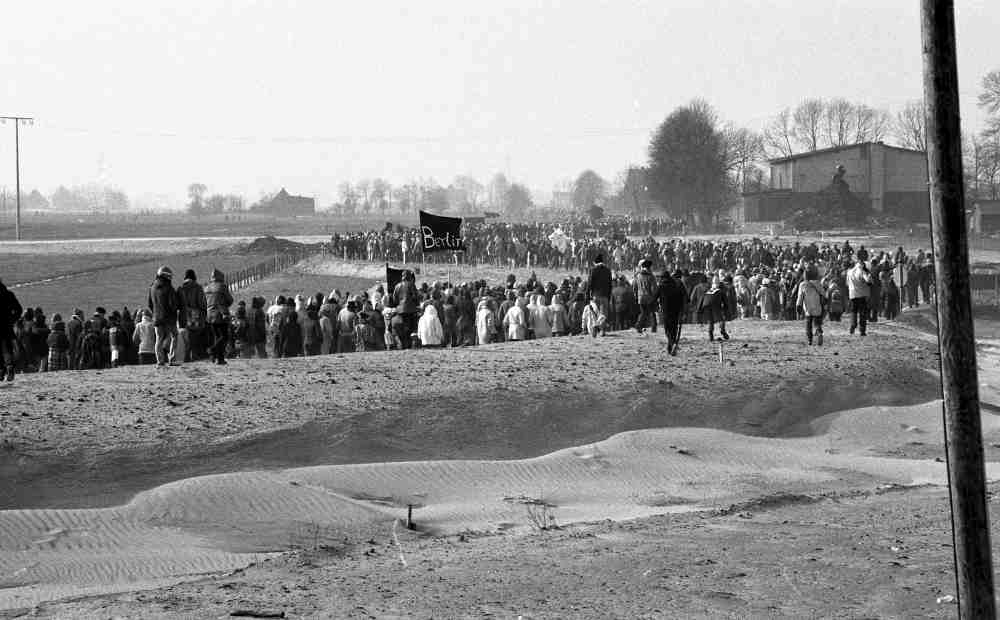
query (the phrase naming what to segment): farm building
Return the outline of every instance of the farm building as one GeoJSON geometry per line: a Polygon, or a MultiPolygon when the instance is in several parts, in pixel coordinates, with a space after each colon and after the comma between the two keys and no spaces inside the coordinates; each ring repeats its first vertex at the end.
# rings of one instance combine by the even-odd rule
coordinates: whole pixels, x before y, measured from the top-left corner
{"type": "Polygon", "coordinates": [[[278,216],[303,216],[315,214],[315,199],[308,197],[290,195],[284,187],[269,200],[261,202],[253,208],[254,211],[278,216]]]}
{"type": "Polygon", "coordinates": [[[926,221],[929,206],[927,162],[925,152],[886,145],[881,142],[866,142],[846,146],[830,148],[770,160],[770,184],[767,190],[743,194],[741,205],[734,210],[734,218],[738,223],[780,221],[796,210],[817,206],[818,196],[829,187],[837,166],[844,166],[843,178],[854,196],[861,200],[865,207],[875,215],[890,215],[909,221],[926,221]]]}
{"type": "Polygon", "coordinates": [[[973,205],[970,227],[971,232],[975,234],[990,234],[1000,231],[1000,200],[977,200],[973,205]]]}

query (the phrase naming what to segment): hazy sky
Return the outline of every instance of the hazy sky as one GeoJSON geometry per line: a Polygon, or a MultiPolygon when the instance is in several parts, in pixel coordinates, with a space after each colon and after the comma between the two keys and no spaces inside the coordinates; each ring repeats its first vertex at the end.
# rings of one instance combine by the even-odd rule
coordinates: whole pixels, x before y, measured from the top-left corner
{"type": "MultiPolygon", "coordinates": [[[[708,100],[724,119],[757,129],[774,113],[805,98],[840,96],[893,110],[922,94],[918,0],[765,1],[743,3],[726,0],[487,2],[424,0],[417,2],[242,2],[234,1],[48,2],[37,0],[5,6],[0,114],[34,115],[39,121],[22,131],[22,186],[50,192],[59,184],[100,182],[120,186],[131,194],[168,194],[180,203],[187,183],[198,180],[214,191],[245,193],[251,199],[279,186],[331,202],[339,182],[382,175],[394,183],[425,176],[446,184],[457,174],[471,174],[485,181],[496,171],[509,172],[513,179],[544,191],[590,167],[609,179],[630,163],[643,163],[650,132],[671,110],[697,96],[708,100]]],[[[979,128],[983,118],[974,103],[985,72],[999,67],[1000,1],[958,1],[957,26],[964,129],[979,128]]],[[[0,125],[0,185],[14,185],[13,127],[0,125]]]]}

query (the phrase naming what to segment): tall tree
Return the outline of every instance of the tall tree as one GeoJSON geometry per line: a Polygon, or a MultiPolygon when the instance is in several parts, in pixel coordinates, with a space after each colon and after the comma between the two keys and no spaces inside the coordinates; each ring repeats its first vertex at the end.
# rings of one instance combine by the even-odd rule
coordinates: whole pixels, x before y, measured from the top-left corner
{"type": "Polygon", "coordinates": [[[522,217],[534,206],[530,191],[524,186],[516,183],[509,186],[505,199],[506,215],[513,217],[522,217]]]}
{"type": "Polygon", "coordinates": [[[856,127],[855,106],[844,98],[835,98],[825,103],[825,108],[822,120],[822,126],[825,139],[829,146],[838,147],[852,144],[857,134],[856,127]]]}
{"type": "Polygon", "coordinates": [[[891,115],[885,110],[874,108],[865,104],[853,104],[855,136],[853,142],[858,143],[883,141],[891,126],[891,115]]]}
{"type": "Polygon", "coordinates": [[[727,151],[725,138],[719,129],[717,115],[708,103],[702,100],[695,101],[672,112],[655,131],[649,147],[649,181],[655,196],[668,212],[689,222],[703,224],[714,221],[723,207],[727,190],[727,151]]]}
{"type": "Polygon", "coordinates": [[[795,136],[794,124],[791,109],[785,108],[770,121],[764,130],[763,137],[768,156],[774,158],[793,156],[795,152],[793,145],[797,140],[795,136]]]}
{"type": "Polygon", "coordinates": [[[991,116],[987,122],[986,132],[991,134],[1000,133],[1000,69],[988,72],[984,77],[982,81],[982,86],[983,90],[978,97],[979,106],[987,111],[991,116]]]}
{"type": "Polygon", "coordinates": [[[823,138],[822,129],[826,107],[823,99],[806,99],[798,105],[793,114],[793,134],[800,149],[804,151],[814,151],[819,149],[823,138]]]}
{"type": "Polygon", "coordinates": [[[901,146],[912,149],[926,151],[925,117],[922,100],[909,101],[897,114],[893,128],[896,139],[901,146]]]}
{"type": "Polygon", "coordinates": [[[466,211],[471,212],[479,211],[483,203],[484,186],[474,178],[468,175],[459,175],[454,180],[452,185],[461,195],[466,211]]]}
{"type": "Polygon", "coordinates": [[[342,207],[343,214],[348,215],[355,215],[358,204],[358,196],[356,190],[350,182],[345,181],[338,185],[338,192],[342,207]]]}
{"type": "Polygon", "coordinates": [[[187,191],[189,199],[187,207],[189,213],[193,215],[201,215],[204,211],[204,204],[203,197],[208,188],[203,183],[193,183],[188,186],[187,191]]]}
{"type": "Polygon", "coordinates": [[[573,186],[572,203],[574,208],[578,210],[585,210],[594,205],[602,206],[607,196],[607,183],[597,173],[589,169],[582,172],[575,181],[573,186]]]}
{"type": "Polygon", "coordinates": [[[762,135],[748,129],[732,126],[728,126],[724,132],[727,161],[726,168],[730,173],[734,190],[738,192],[750,191],[751,181],[759,176],[755,173],[764,162],[765,154],[764,139],[762,135]]]}
{"type": "Polygon", "coordinates": [[[388,182],[381,178],[377,178],[371,181],[371,201],[374,207],[378,209],[380,213],[384,215],[388,209],[391,188],[388,182]]]}

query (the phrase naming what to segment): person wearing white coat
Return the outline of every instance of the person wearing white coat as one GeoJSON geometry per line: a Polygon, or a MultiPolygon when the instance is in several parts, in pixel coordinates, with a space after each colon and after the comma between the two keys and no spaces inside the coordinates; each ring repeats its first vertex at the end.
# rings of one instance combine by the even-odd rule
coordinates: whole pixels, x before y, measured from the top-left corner
{"type": "Polygon", "coordinates": [[[427,304],[418,322],[417,333],[422,347],[439,347],[443,344],[444,338],[443,328],[438,317],[436,307],[432,304],[427,304]]]}

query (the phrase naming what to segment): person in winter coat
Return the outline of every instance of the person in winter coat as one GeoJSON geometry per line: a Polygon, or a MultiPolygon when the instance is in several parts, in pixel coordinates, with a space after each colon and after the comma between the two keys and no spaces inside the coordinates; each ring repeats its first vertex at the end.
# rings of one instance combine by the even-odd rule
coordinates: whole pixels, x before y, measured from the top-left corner
{"type": "Polygon", "coordinates": [[[522,305],[523,297],[518,297],[513,305],[511,305],[503,319],[502,324],[508,341],[517,341],[527,339],[528,325],[528,318],[526,314],[526,305],[522,305]]]}
{"type": "Polygon", "coordinates": [[[600,305],[596,299],[592,299],[583,310],[581,319],[583,330],[592,337],[597,337],[598,333],[602,331],[608,317],[602,311],[600,305]]]}
{"type": "Polygon", "coordinates": [[[544,302],[544,295],[540,294],[534,294],[528,307],[529,326],[533,333],[535,339],[547,338],[552,336],[552,328],[551,319],[548,306],[544,302]]]}
{"type": "Polygon", "coordinates": [[[166,366],[170,363],[176,362],[176,352],[175,343],[177,336],[178,324],[186,325],[186,319],[180,299],[172,285],[172,270],[166,266],[158,268],[156,277],[149,291],[147,304],[151,312],[156,333],[156,341],[155,350],[158,366],[166,366]]]}
{"type": "Polygon", "coordinates": [[[355,334],[355,328],[357,320],[357,308],[355,300],[349,300],[346,305],[342,308],[337,318],[337,325],[338,341],[336,353],[350,353],[356,351],[355,334]]]}
{"type": "Polygon", "coordinates": [[[701,324],[706,323],[706,317],[703,311],[703,297],[710,287],[705,275],[699,273],[697,281],[694,287],[690,292],[690,306],[693,314],[692,321],[701,324]]]}
{"type": "Polygon", "coordinates": [[[491,301],[483,298],[477,305],[476,323],[477,339],[477,344],[483,345],[491,343],[496,332],[495,317],[494,313],[491,307],[491,301]]]}
{"type": "Polygon", "coordinates": [[[725,293],[721,287],[721,283],[718,277],[714,276],[709,288],[702,297],[699,312],[708,323],[708,333],[710,342],[715,340],[715,325],[719,323],[721,335],[724,340],[729,340],[729,336],[726,330],[727,300],[725,293]]]}
{"type": "Polygon", "coordinates": [[[814,267],[806,270],[805,280],[799,284],[796,297],[796,304],[805,317],[805,323],[807,343],[812,346],[814,339],[814,329],[816,336],[816,344],[821,347],[823,343],[823,316],[826,303],[826,295],[818,279],[818,274],[814,267]]]}
{"type": "Polygon", "coordinates": [[[212,271],[212,282],[207,285],[204,290],[207,304],[207,314],[206,319],[211,331],[211,339],[210,354],[214,363],[221,365],[226,365],[226,351],[228,343],[230,326],[230,308],[233,303],[233,297],[225,280],[224,275],[220,270],[216,269],[212,271]]]}
{"type": "Polygon", "coordinates": [[[454,295],[447,295],[444,300],[441,310],[440,315],[445,336],[445,342],[448,346],[455,347],[461,345],[461,332],[458,326],[458,309],[454,295]]]}
{"type": "Polygon", "coordinates": [[[362,352],[380,350],[382,349],[382,335],[375,327],[371,319],[375,313],[369,310],[362,310],[358,314],[355,326],[355,334],[356,352],[362,352]]]}
{"type": "Polygon", "coordinates": [[[17,345],[14,330],[14,326],[21,316],[23,309],[15,294],[11,291],[0,280],[0,354],[4,367],[3,379],[13,382],[15,370],[17,345]]]}
{"type": "Polygon", "coordinates": [[[431,302],[425,305],[422,315],[419,318],[417,330],[418,338],[423,348],[439,348],[444,342],[444,332],[437,314],[437,309],[431,302]]]}
{"type": "Polygon", "coordinates": [[[649,325],[651,332],[656,333],[656,318],[657,296],[659,285],[655,276],[651,273],[652,261],[645,258],[640,264],[640,271],[636,274],[633,287],[639,310],[639,315],[634,327],[641,336],[645,328],[649,325]]]}
{"type": "Polygon", "coordinates": [[[65,370],[69,368],[68,360],[69,342],[65,329],[65,324],[61,319],[57,320],[60,316],[55,314],[52,330],[47,337],[48,355],[47,370],[51,372],[65,370]]]}
{"type": "Polygon", "coordinates": [[[83,326],[84,322],[83,317],[83,311],[80,309],[75,309],[70,319],[66,324],[66,333],[69,343],[68,357],[69,369],[77,370],[78,353],[78,349],[82,334],[83,326]]]}
{"type": "Polygon", "coordinates": [[[41,372],[46,371],[48,360],[48,348],[47,341],[51,331],[46,322],[45,316],[41,309],[37,307],[34,317],[34,323],[30,329],[30,336],[31,350],[30,355],[34,366],[41,372]]]}
{"type": "Polygon", "coordinates": [[[321,354],[323,340],[323,335],[322,330],[319,324],[319,318],[316,306],[311,304],[306,307],[306,311],[301,323],[303,346],[304,352],[306,356],[312,356],[321,354]]]}
{"type": "Polygon", "coordinates": [[[679,271],[672,275],[665,271],[659,276],[658,283],[657,300],[660,306],[664,329],[667,340],[668,353],[675,356],[679,345],[680,329],[686,310],[688,296],[680,279],[681,275],[679,271]]]}
{"type": "Polygon", "coordinates": [[[872,277],[863,261],[858,260],[847,274],[847,282],[850,301],[852,318],[849,331],[852,336],[857,328],[861,337],[866,335],[869,310],[868,301],[872,277]]]}
{"type": "Polygon", "coordinates": [[[251,301],[251,306],[247,313],[247,349],[248,353],[247,357],[251,357],[255,356],[262,359],[267,357],[266,348],[266,337],[267,333],[266,320],[266,316],[264,308],[265,303],[265,299],[261,297],[253,297],[251,301]]]}
{"type": "Polygon", "coordinates": [[[830,282],[826,290],[829,307],[828,314],[830,321],[840,322],[843,313],[845,309],[845,292],[838,280],[834,277],[830,282]]]}
{"type": "Polygon", "coordinates": [[[327,355],[335,352],[336,341],[335,318],[332,313],[333,309],[333,305],[325,302],[320,309],[318,322],[322,336],[322,341],[320,351],[320,355],[327,355]]]}
{"type": "Polygon", "coordinates": [[[779,319],[779,294],[769,278],[764,278],[757,293],[757,302],[759,306],[761,319],[767,321],[779,319]]]}
{"type": "MultiPolygon", "coordinates": [[[[588,279],[587,286],[587,290],[592,300],[596,300],[597,305],[600,309],[600,313],[605,317],[609,316],[610,310],[610,299],[612,288],[612,275],[610,270],[604,265],[604,253],[599,253],[594,260],[594,266],[591,270],[588,279]]],[[[606,326],[602,323],[601,327],[602,333],[606,326]]]]}
{"type": "Polygon", "coordinates": [[[137,347],[139,363],[144,365],[149,364],[153,364],[157,362],[155,345],[156,343],[156,335],[154,323],[151,314],[143,309],[140,322],[135,327],[132,336],[133,341],[137,347]]]}
{"type": "Polygon", "coordinates": [[[551,321],[553,336],[563,336],[570,333],[570,327],[567,309],[563,302],[562,294],[555,292],[552,296],[551,302],[548,308],[551,321]]]}
{"type": "Polygon", "coordinates": [[[580,292],[576,292],[567,309],[569,329],[569,334],[576,335],[583,333],[582,318],[583,312],[587,305],[584,293],[580,292]]]}
{"type": "Polygon", "coordinates": [[[417,315],[419,307],[419,293],[415,284],[415,276],[412,271],[406,270],[403,274],[402,281],[395,286],[393,293],[393,298],[396,303],[396,312],[393,320],[394,332],[402,349],[409,349],[412,345],[412,335],[417,327],[417,315]]]}
{"type": "Polygon", "coordinates": [[[196,275],[193,269],[187,269],[185,273],[183,282],[178,286],[177,291],[186,315],[186,326],[178,331],[177,357],[179,362],[193,361],[204,358],[208,327],[207,320],[207,300],[203,287],[197,281],[196,275]]]}
{"type": "Polygon", "coordinates": [[[298,316],[292,307],[286,316],[281,328],[281,343],[283,348],[281,353],[281,357],[298,357],[302,355],[302,335],[301,328],[298,322],[298,316]]]}

